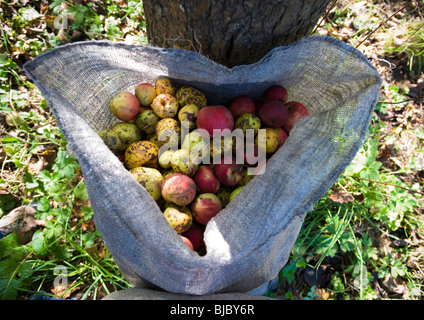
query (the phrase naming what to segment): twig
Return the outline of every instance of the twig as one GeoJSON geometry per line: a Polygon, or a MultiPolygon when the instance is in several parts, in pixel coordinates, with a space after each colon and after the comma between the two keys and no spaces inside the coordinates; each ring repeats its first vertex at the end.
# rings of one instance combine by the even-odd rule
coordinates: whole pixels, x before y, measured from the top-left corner
{"type": "Polygon", "coordinates": [[[338,1],[339,0],[334,0],[330,8],[327,10],[325,14],[321,19],[317,25],[316,25],[311,34],[315,33],[318,28],[323,21],[327,18],[330,13],[336,5],[338,1]]]}
{"type": "Polygon", "coordinates": [[[29,142],[12,134],[8,132],[1,129],[0,128],[0,132],[5,134],[9,136],[17,139],[22,142],[27,143],[29,142]]]}
{"type": "Polygon", "coordinates": [[[418,28],[404,41],[401,46],[408,41],[409,41],[409,39],[415,35],[420,29],[424,27],[424,23],[423,23],[418,27],[420,28],[418,28]]]}
{"type": "Polygon", "coordinates": [[[416,98],[411,98],[409,99],[408,99],[396,102],[392,102],[381,100],[377,101],[378,103],[391,104],[396,104],[405,103],[407,102],[416,100],[416,98]]]}
{"type": "Polygon", "coordinates": [[[51,124],[55,122],[55,119],[51,119],[46,123],[37,125],[37,126],[32,127],[32,130],[38,129],[44,126],[50,125],[51,124]]]}
{"type": "Polygon", "coordinates": [[[357,45],[354,47],[357,48],[361,45],[373,34],[388,21],[394,16],[398,13],[404,9],[412,3],[415,1],[410,1],[404,6],[389,17],[385,19],[382,23],[380,23],[378,27],[377,27],[373,30],[371,32],[368,36],[357,45]]]}
{"type": "Polygon", "coordinates": [[[359,177],[355,177],[356,179],[368,181],[370,182],[383,184],[385,185],[397,187],[411,192],[416,193],[423,195],[424,195],[424,193],[416,190],[412,189],[397,185],[390,183],[374,180],[372,180],[364,178],[359,177]]]}

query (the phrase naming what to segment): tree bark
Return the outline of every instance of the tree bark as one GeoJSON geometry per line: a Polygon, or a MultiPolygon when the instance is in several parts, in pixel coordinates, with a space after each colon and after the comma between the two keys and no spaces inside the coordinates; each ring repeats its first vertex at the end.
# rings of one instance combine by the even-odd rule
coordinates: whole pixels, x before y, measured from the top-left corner
{"type": "Polygon", "coordinates": [[[236,0],[232,1],[224,0],[143,0],[148,40],[151,45],[159,46],[165,48],[179,48],[198,52],[221,64],[231,67],[237,65],[254,63],[260,59],[274,47],[291,44],[310,34],[319,19],[323,14],[330,0],[236,0]]]}

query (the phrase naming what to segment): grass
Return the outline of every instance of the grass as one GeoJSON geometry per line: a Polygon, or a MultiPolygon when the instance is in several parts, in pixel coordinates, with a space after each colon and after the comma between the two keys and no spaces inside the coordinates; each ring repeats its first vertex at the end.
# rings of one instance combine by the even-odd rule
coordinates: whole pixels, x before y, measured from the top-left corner
{"type": "MultiPolygon", "coordinates": [[[[67,150],[66,142],[45,101],[36,88],[23,74],[20,66],[26,59],[70,41],[93,39],[105,39],[146,44],[142,5],[137,1],[127,1],[127,6],[118,6],[116,2],[111,0],[86,5],[63,1],[52,1],[47,8],[39,1],[31,1],[25,6],[16,3],[2,2],[0,8],[2,41],[0,45],[0,218],[18,206],[29,205],[36,209],[36,218],[45,221],[45,227],[38,229],[29,243],[21,246],[15,233],[0,240],[0,299],[25,299],[41,291],[50,296],[79,299],[98,299],[111,292],[129,287],[112,258],[95,227],[92,211],[78,163],[67,150]],[[68,22],[68,28],[60,28],[64,22],[68,22]]],[[[279,288],[268,291],[265,295],[286,299],[420,299],[423,293],[424,275],[423,238],[423,168],[424,132],[419,125],[412,125],[418,119],[419,105],[410,100],[408,88],[401,83],[384,81],[381,101],[377,104],[367,138],[357,155],[330,190],[316,203],[313,210],[308,214],[287,264],[279,274],[279,288]]],[[[362,42],[384,18],[378,5],[367,2],[368,11],[361,11],[359,5],[352,1],[339,1],[317,32],[325,32],[353,45],[362,42]]],[[[422,25],[413,22],[396,34],[390,26],[384,26],[368,39],[378,43],[372,46],[366,41],[359,49],[367,53],[378,53],[379,58],[389,55],[397,57],[407,56],[407,68],[419,75],[423,71],[418,66],[422,65],[422,25]]],[[[405,22],[410,17],[404,14],[405,22]]]]}
{"type": "MultiPolygon", "coordinates": [[[[333,277],[325,289],[332,299],[342,299],[356,297],[360,299],[378,299],[373,286],[379,279],[405,277],[408,290],[404,291],[405,297],[419,298],[422,292],[422,273],[416,274],[406,267],[405,262],[410,254],[408,247],[396,249],[380,247],[379,240],[384,238],[390,243],[396,243],[405,239],[412,242],[411,233],[419,233],[420,238],[424,236],[422,227],[424,222],[418,211],[422,206],[422,196],[417,185],[410,187],[400,180],[395,173],[381,169],[382,163],[376,160],[379,143],[374,136],[376,127],[372,126],[370,136],[353,161],[326,195],[318,201],[313,211],[309,213],[295,245],[291,258],[280,274],[280,281],[286,290],[285,296],[290,298],[294,290],[298,290],[293,273],[303,274],[308,266],[318,271],[323,265],[331,267],[333,277]],[[357,285],[354,280],[358,277],[366,280],[366,286],[357,285]],[[364,275],[356,274],[354,270],[360,270],[364,275]],[[286,275],[289,271],[291,276],[286,275]]],[[[317,285],[322,283],[316,278],[317,285]]],[[[321,291],[321,297],[326,295],[321,291]]]]}
{"type": "Polygon", "coordinates": [[[387,38],[385,49],[388,53],[403,56],[408,59],[409,71],[413,77],[419,77],[423,71],[424,57],[424,21],[417,19],[409,20],[405,20],[400,24],[400,28],[393,30],[387,38]]]}
{"type": "Polygon", "coordinates": [[[73,296],[82,299],[95,299],[117,290],[129,287],[110,255],[95,227],[83,179],[76,159],[66,151],[66,142],[45,101],[32,83],[25,78],[18,63],[25,55],[34,56],[72,39],[76,30],[85,30],[82,38],[124,40],[127,35],[132,42],[142,37],[143,21],[139,19],[143,7],[136,1],[129,2],[127,7],[121,8],[111,1],[105,1],[106,18],[100,17],[90,6],[74,5],[68,2],[55,1],[50,3],[49,15],[41,15],[42,6],[40,1],[35,1],[27,6],[5,3],[1,4],[2,16],[1,26],[2,38],[0,60],[1,68],[0,77],[2,81],[0,86],[1,138],[0,217],[19,205],[30,205],[36,208],[36,218],[46,221],[45,227],[37,230],[28,244],[19,246],[16,234],[11,234],[0,241],[0,298],[5,299],[27,298],[38,291],[49,291],[45,294],[61,297],[73,296]],[[61,15],[73,22],[67,30],[57,30],[48,26],[54,18],[61,15]],[[68,279],[67,285],[54,285],[57,279],[68,279]],[[55,273],[57,269],[66,271],[66,276],[55,273]],[[40,31],[35,25],[43,26],[40,31]]]}
{"type": "MultiPolygon", "coordinates": [[[[295,245],[288,263],[281,271],[279,277],[281,287],[270,295],[289,299],[310,299],[312,289],[315,299],[383,299],[388,298],[421,299],[423,291],[422,247],[423,231],[423,182],[419,172],[423,171],[424,160],[422,156],[423,138],[421,125],[413,125],[416,113],[420,114],[420,104],[414,105],[409,96],[409,87],[400,88],[399,83],[383,81],[381,101],[377,104],[366,141],[352,162],[325,196],[318,201],[313,211],[309,213],[295,245]],[[330,272],[331,279],[325,282],[324,271],[330,272]],[[311,280],[307,273],[312,269],[316,275],[311,280]],[[304,284],[308,278],[310,284],[304,284]]],[[[339,5],[334,7],[318,33],[333,35],[353,45],[364,43],[366,53],[379,52],[381,57],[390,56],[401,59],[406,54],[411,58],[407,59],[411,82],[422,74],[422,69],[415,67],[413,58],[421,56],[421,25],[414,22],[403,23],[403,33],[394,33],[394,27],[381,28],[376,22],[375,17],[380,17],[381,9],[367,2],[367,11],[361,11],[349,2],[341,1],[339,5]],[[372,45],[363,41],[377,28],[381,29],[371,41],[382,40],[372,45]],[[353,25],[355,30],[348,32],[346,26],[353,25]],[[397,44],[392,41],[396,36],[397,44]]],[[[412,21],[408,15],[401,15],[401,21],[412,21]]]]}

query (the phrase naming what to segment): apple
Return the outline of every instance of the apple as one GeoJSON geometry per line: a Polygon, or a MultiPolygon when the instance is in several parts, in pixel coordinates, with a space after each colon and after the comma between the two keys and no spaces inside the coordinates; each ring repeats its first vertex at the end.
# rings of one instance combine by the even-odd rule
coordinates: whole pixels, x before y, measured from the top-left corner
{"type": "Polygon", "coordinates": [[[209,155],[209,151],[208,142],[204,138],[200,132],[196,131],[192,131],[185,135],[184,139],[182,143],[181,148],[188,151],[190,155],[190,159],[199,165],[203,159],[209,155]]]}
{"type": "Polygon", "coordinates": [[[144,166],[145,167],[152,167],[155,162],[154,161],[158,156],[159,149],[156,145],[149,141],[140,140],[133,143],[125,150],[124,157],[124,161],[125,165],[128,169],[132,169],[138,167],[144,166]]]}
{"type": "Polygon", "coordinates": [[[190,177],[194,175],[197,171],[199,167],[199,165],[191,156],[189,151],[185,149],[178,149],[177,151],[173,152],[172,157],[172,168],[175,172],[184,174],[190,177]]]}
{"type": "Polygon", "coordinates": [[[196,122],[199,109],[195,104],[187,104],[181,108],[178,113],[178,118],[182,126],[186,127],[191,130],[196,128],[196,122]]]}
{"type": "Polygon", "coordinates": [[[270,100],[283,102],[284,103],[287,101],[288,95],[286,88],[280,85],[273,85],[265,92],[264,96],[266,100],[270,100]]]}
{"type": "Polygon", "coordinates": [[[256,100],[255,102],[254,100],[255,108],[255,114],[257,115],[259,114],[259,110],[260,110],[265,102],[265,100],[256,100]]]}
{"type": "Polygon", "coordinates": [[[249,129],[253,129],[256,135],[257,131],[261,128],[261,121],[259,117],[251,113],[245,113],[241,115],[240,115],[235,122],[235,128],[237,128],[242,129],[244,134],[246,134],[246,130],[249,129]]]}
{"type": "Polygon", "coordinates": [[[176,116],[178,111],[178,103],[177,99],[173,96],[167,93],[163,93],[158,95],[154,98],[152,102],[151,107],[157,116],[163,119],[164,118],[172,118],[176,116]]]}
{"type": "Polygon", "coordinates": [[[288,135],[286,131],[282,128],[274,128],[275,131],[277,135],[278,144],[278,148],[279,148],[284,144],[288,137],[288,135]]]}
{"type": "Polygon", "coordinates": [[[255,165],[259,152],[258,146],[255,142],[251,141],[249,141],[245,143],[244,148],[237,148],[236,151],[236,159],[238,159],[242,160],[244,165],[250,166],[255,165]]]}
{"type": "Polygon", "coordinates": [[[145,106],[150,106],[153,100],[156,96],[156,91],[155,86],[150,83],[141,83],[135,87],[135,95],[138,99],[140,103],[140,105],[145,106]]]}
{"type": "Polygon", "coordinates": [[[240,186],[238,187],[231,192],[230,197],[230,202],[234,200],[234,199],[242,190],[244,186],[240,186]]]}
{"type": "Polygon", "coordinates": [[[176,87],[174,83],[170,78],[166,77],[161,77],[155,81],[156,96],[161,94],[166,93],[170,95],[174,96],[176,92],[176,87]]]}
{"type": "Polygon", "coordinates": [[[280,127],[284,125],[288,118],[288,111],[286,107],[282,102],[275,100],[267,100],[263,105],[259,111],[258,115],[261,121],[265,126],[270,127],[280,127]]]}
{"type": "Polygon", "coordinates": [[[110,105],[110,109],[113,115],[118,119],[122,121],[128,122],[134,119],[138,113],[140,109],[140,103],[137,97],[133,94],[129,92],[121,92],[111,101],[110,105]]]}
{"type": "Polygon", "coordinates": [[[258,148],[259,148],[267,153],[265,154],[269,154],[273,153],[278,150],[280,142],[280,132],[281,131],[277,130],[281,128],[272,128],[266,127],[268,128],[262,128],[266,130],[266,141],[264,146],[260,143],[258,143],[258,139],[256,137],[256,144],[258,144],[258,148]]]}
{"type": "Polygon", "coordinates": [[[161,192],[162,196],[165,200],[173,203],[179,206],[185,206],[191,203],[194,199],[197,193],[197,187],[195,183],[191,178],[186,175],[179,173],[171,173],[165,177],[162,183],[161,188],[161,192]]]}
{"type": "Polygon", "coordinates": [[[308,111],[304,105],[299,102],[294,101],[286,102],[286,106],[288,110],[288,118],[286,122],[283,126],[286,131],[290,132],[296,123],[302,118],[309,115],[308,111]]]}
{"type": "Polygon", "coordinates": [[[140,130],[142,132],[146,134],[153,134],[155,131],[156,126],[160,119],[154,112],[152,109],[143,109],[145,110],[140,110],[139,114],[135,117],[134,122],[140,130]]]}
{"type": "Polygon", "coordinates": [[[198,168],[198,169],[196,173],[194,174],[192,178],[196,184],[198,188],[200,193],[214,193],[214,194],[219,190],[220,184],[212,167],[208,165],[203,165],[198,168]]]}
{"type": "Polygon", "coordinates": [[[8,125],[12,127],[14,126],[18,127],[22,125],[25,121],[24,120],[20,115],[19,113],[15,111],[12,111],[5,116],[5,120],[8,125]]]}
{"type": "Polygon", "coordinates": [[[212,218],[218,214],[218,212],[222,210],[221,200],[213,193],[202,193],[197,196],[194,200],[191,205],[191,210],[194,220],[201,224],[207,224],[212,218]]]}
{"type": "Polygon", "coordinates": [[[194,250],[196,250],[202,245],[203,239],[203,235],[204,231],[202,225],[198,223],[194,220],[190,228],[181,235],[185,237],[191,242],[194,250]]]}
{"type": "Polygon", "coordinates": [[[185,207],[180,208],[172,206],[168,206],[165,210],[163,214],[170,225],[178,234],[180,234],[186,231],[190,228],[193,221],[193,218],[191,213],[189,209],[185,207]]]}
{"type": "Polygon", "coordinates": [[[228,129],[228,133],[221,133],[221,135],[230,134],[234,127],[234,118],[232,114],[229,109],[224,106],[220,105],[216,105],[214,106],[206,106],[200,109],[197,118],[197,128],[206,130],[209,134],[209,138],[214,136],[214,129],[225,130],[223,129],[228,129]]]}
{"type": "Polygon", "coordinates": [[[196,88],[189,86],[185,86],[181,87],[176,91],[175,96],[178,101],[180,107],[183,107],[188,104],[193,104],[195,105],[200,109],[207,105],[207,100],[205,95],[203,92],[196,88]]]}
{"type": "Polygon", "coordinates": [[[224,157],[221,161],[221,163],[215,164],[214,169],[217,177],[221,184],[228,186],[234,186],[240,182],[243,177],[243,168],[242,164],[236,164],[236,157],[224,157]]]}
{"type": "Polygon", "coordinates": [[[191,241],[186,237],[182,235],[179,235],[181,239],[191,250],[195,250],[193,245],[191,241]]]}
{"type": "Polygon", "coordinates": [[[249,113],[253,114],[255,111],[255,105],[254,101],[250,98],[244,95],[240,96],[239,96],[233,100],[230,104],[229,109],[235,119],[242,115],[242,114],[249,113]]]}

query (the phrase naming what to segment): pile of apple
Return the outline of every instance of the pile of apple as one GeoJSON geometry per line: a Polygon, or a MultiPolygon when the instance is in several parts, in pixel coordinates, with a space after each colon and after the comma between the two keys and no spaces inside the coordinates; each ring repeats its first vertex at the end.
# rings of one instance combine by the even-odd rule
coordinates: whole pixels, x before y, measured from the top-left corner
{"type": "Polygon", "coordinates": [[[141,83],[135,87],[134,92],[122,92],[113,98],[109,107],[114,116],[120,121],[108,129],[99,132],[100,136],[111,151],[115,153],[134,177],[146,190],[158,204],[170,225],[190,248],[201,254],[205,252],[203,234],[206,224],[226,206],[254,176],[248,174],[247,168],[253,163],[237,163],[235,155],[245,155],[249,152],[258,152],[258,148],[263,148],[267,160],[283,145],[294,125],[303,117],[308,115],[308,111],[301,103],[294,101],[287,101],[287,91],[282,85],[275,85],[267,89],[260,100],[255,101],[245,95],[236,97],[228,106],[218,105],[208,105],[204,93],[192,86],[178,86],[168,77],[161,77],[154,83],[141,83]],[[225,143],[222,132],[231,132],[236,129],[254,129],[255,134],[261,129],[265,130],[266,142],[263,147],[256,143],[244,144],[242,148],[237,148],[234,143],[225,143]],[[192,161],[191,152],[195,146],[200,150],[208,149],[208,153],[196,154],[197,161],[192,161]],[[219,138],[222,142],[219,148],[210,141],[217,136],[215,128],[222,130],[219,138]],[[200,131],[209,133],[211,140],[204,140],[200,131]],[[161,149],[165,144],[175,146],[171,149],[161,149]],[[187,134],[180,138],[183,128],[187,134]],[[222,160],[215,162],[209,161],[213,158],[222,160]]]}

